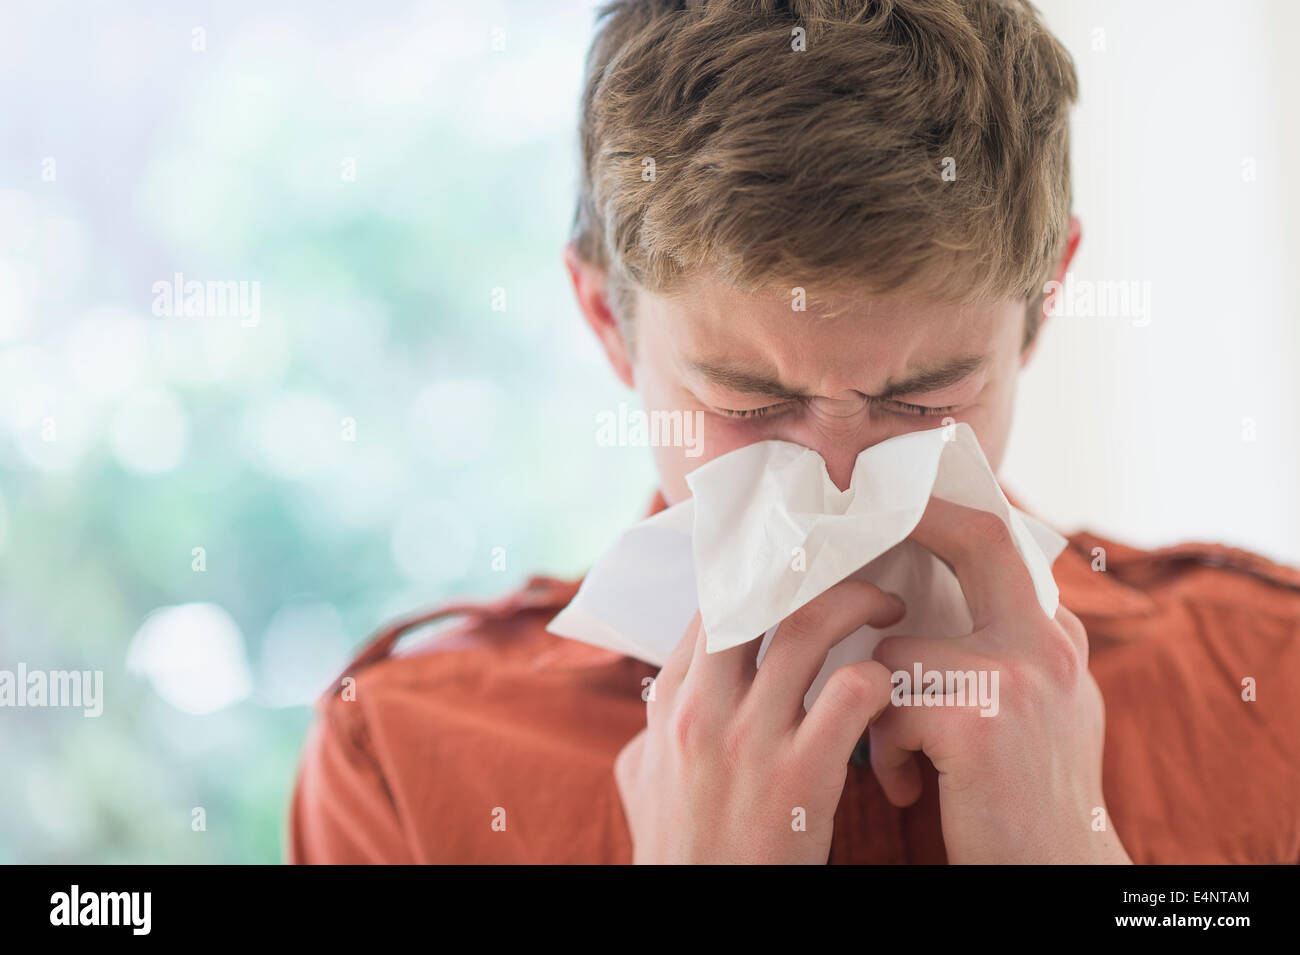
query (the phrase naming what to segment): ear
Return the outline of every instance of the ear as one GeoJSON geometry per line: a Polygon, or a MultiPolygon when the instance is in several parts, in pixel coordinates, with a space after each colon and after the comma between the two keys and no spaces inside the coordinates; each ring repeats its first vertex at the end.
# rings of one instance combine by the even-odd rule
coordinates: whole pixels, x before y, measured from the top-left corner
{"type": "MultiPolygon", "coordinates": [[[[1052,279],[1058,286],[1063,283],[1070,264],[1074,257],[1081,239],[1081,224],[1077,216],[1071,215],[1065,247],[1052,279]]],[[[1043,296],[1040,306],[1038,329],[1028,347],[1022,350],[1021,361],[1022,367],[1027,364],[1041,337],[1042,329],[1048,321],[1054,293],[1050,293],[1043,296]]]]}
{"type": "Polygon", "coordinates": [[[578,255],[575,243],[565,245],[563,257],[573,285],[578,304],[587,322],[602,345],[612,368],[620,380],[629,388],[635,387],[632,364],[622,332],[608,304],[604,271],[588,263],[578,255]]]}

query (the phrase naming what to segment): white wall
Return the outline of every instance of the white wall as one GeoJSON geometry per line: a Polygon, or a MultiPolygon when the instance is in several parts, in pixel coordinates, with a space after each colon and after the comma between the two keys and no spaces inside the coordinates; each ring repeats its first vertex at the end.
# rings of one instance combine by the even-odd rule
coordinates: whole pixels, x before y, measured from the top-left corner
{"type": "Polygon", "coordinates": [[[1300,4],[1282,0],[1225,4],[1201,0],[1040,0],[1044,17],[1075,58],[1082,90],[1073,125],[1074,204],[1085,234],[1073,270],[1078,279],[1150,282],[1150,319],[1055,316],[1023,381],[1017,420],[1002,478],[1027,507],[1063,529],[1085,528],[1141,547],[1205,539],[1242,546],[1294,565],[1300,563],[1300,393],[1296,371],[1300,361],[1300,228],[1300,190],[1292,160],[1300,149],[1300,80],[1300,4]]]}

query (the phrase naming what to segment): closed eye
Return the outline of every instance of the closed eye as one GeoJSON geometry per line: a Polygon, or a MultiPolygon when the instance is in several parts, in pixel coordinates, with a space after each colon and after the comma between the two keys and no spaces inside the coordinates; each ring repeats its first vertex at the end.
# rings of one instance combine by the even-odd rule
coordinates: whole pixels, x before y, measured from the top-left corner
{"type": "Polygon", "coordinates": [[[740,419],[754,419],[768,417],[777,413],[791,410],[799,402],[784,402],[755,409],[740,410],[717,409],[718,413],[728,417],[740,419]]]}
{"type": "MultiPolygon", "coordinates": [[[[868,400],[887,412],[909,416],[942,416],[958,409],[958,405],[936,407],[919,405],[900,401],[894,399],[869,397],[868,400]]],[[[751,420],[770,417],[790,411],[804,403],[797,401],[788,401],[755,409],[738,410],[728,409],[715,409],[725,417],[751,420]]]]}
{"type": "Polygon", "coordinates": [[[891,399],[880,399],[874,398],[870,400],[884,406],[886,410],[901,414],[924,416],[941,416],[955,411],[960,406],[952,406],[934,407],[912,404],[891,399]]]}

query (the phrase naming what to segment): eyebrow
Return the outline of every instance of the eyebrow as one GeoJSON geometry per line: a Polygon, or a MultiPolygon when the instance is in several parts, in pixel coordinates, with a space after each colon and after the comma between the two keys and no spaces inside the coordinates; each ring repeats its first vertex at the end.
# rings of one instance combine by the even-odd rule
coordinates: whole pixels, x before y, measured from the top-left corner
{"type": "MultiPolygon", "coordinates": [[[[789,400],[812,397],[809,393],[791,389],[780,382],[776,376],[762,372],[757,372],[723,362],[700,361],[690,363],[693,369],[714,384],[738,392],[789,400]]],[[[898,381],[890,380],[879,394],[870,396],[879,399],[904,394],[922,394],[947,388],[964,380],[987,363],[987,356],[966,356],[942,364],[923,368],[898,381]]]]}
{"type": "Polygon", "coordinates": [[[882,394],[874,397],[889,397],[901,394],[917,394],[938,391],[959,383],[983,367],[988,360],[987,356],[966,356],[943,364],[922,369],[900,382],[888,382],[882,394]]]}

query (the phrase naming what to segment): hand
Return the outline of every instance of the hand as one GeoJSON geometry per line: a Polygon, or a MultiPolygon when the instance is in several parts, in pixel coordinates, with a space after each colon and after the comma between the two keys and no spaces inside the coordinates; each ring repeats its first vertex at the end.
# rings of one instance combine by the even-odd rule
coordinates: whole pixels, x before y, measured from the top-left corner
{"type": "Polygon", "coordinates": [[[911,805],[920,795],[921,779],[914,752],[925,752],[938,772],[943,835],[950,863],[1131,863],[1110,821],[1102,791],[1103,697],[1088,668],[1088,637],[1080,621],[1062,606],[1052,620],[1043,613],[1007,526],[994,515],[933,498],[911,537],[946,563],[955,572],[974,617],[974,632],[957,640],[895,635],[880,642],[873,655],[892,671],[913,674],[917,661],[924,671],[975,671],[998,672],[996,715],[982,717],[978,706],[953,706],[954,696],[943,697],[946,706],[892,706],[870,729],[871,765],[887,797],[897,806],[911,805]],[[1093,829],[1098,818],[1104,820],[1105,830],[1093,829]]]}
{"type": "Polygon", "coordinates": [[[898,622],[906,612],[901,600],[868,583],[848,579],[818,596],[781,623],[759,667],[755,667],[757,648],[753,642],[713,654],[706,654],[706,634],[697,616],[652,685],[645,728],[624,747],[614,763],[615,776],[631,835],[635,863],[827,863],[835,814],[843,789],[850,755],[870,723],[887,705],[891,688],[889,672],[871,659],[836,670],[806,714],[802,701],[833,646],[862,625],[884,628],[898,622]]]}

